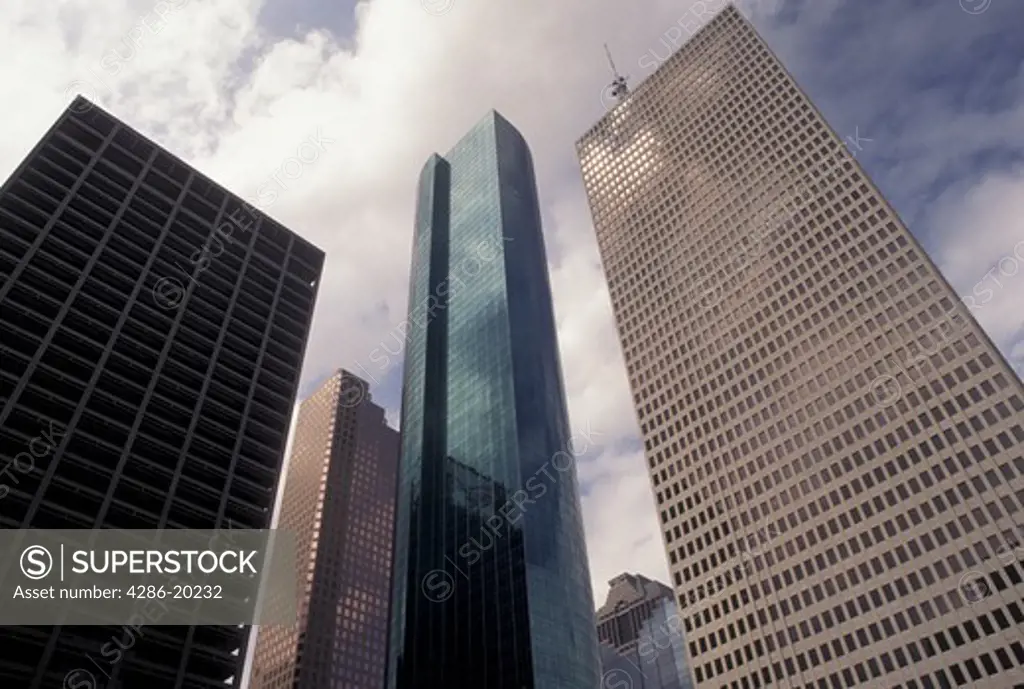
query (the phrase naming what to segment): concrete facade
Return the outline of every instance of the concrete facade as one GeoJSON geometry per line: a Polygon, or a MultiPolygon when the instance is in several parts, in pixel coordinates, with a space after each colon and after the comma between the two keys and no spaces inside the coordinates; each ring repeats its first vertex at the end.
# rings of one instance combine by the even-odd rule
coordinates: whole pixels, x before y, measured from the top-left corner
{"type": "Polygon", "coordinates": [[[578,141],[578,151],[645,447],[654,495],[697,686],[736,687],[1010,687],[1022,681],[1023,570],[1017,561],[1024,483],[1024,388],[969,312],[984,305],[976,298],[960,301],[854,157],[867,144],[856,131],[842,139],[835,134],[746,19],[729,5],[578,141]]]}

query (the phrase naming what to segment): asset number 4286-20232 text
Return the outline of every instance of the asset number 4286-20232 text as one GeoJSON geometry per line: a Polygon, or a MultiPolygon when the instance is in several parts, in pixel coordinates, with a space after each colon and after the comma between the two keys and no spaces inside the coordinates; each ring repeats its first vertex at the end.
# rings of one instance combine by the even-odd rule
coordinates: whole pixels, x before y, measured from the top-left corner
{"type": "Polygon", "coordinates": [[[169,587],[150,585],[136,585],[130,587],[126,592],[127,596],[142,599],[222,599],[222,585],[174,585],[169,587]]]}

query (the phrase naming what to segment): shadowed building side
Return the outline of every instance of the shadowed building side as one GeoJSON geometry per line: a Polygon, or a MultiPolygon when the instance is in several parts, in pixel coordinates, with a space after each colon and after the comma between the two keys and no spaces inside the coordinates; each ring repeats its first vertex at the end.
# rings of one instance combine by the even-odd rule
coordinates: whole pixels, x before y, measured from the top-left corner
{"type": "Polygon", "coordinates": [[[365,381],[341,369],[332,375],[300,406],[277,528],[295,533],[300,558],[296,564],[299,590],[298,618],[294,627],[276,626],[260,628],[254,658],[252,689],[315,689],[326,686],[356,686],[366,689],[380,689],[384,684],[391,571],[394,501],[399,455],[399,432],[387,426],[383,408],[373,403],[365,381]]]}
{"type": "MultiPolygon", "coordinates": [[[[318,249],[81,96],[72,103],[0,189],[0,524],[4,529],[265,529],[269,526],[324,256],[318,249]],[[46,452],[38,455],[39,438],[48,438],[46,452]],[[32,448],[31,464],[18,456],[32,448]]],[[[39,689],[84,685],[90,672],[109,688],[181,689],[216,686],[241,675],[250,628],[233,626],[146,626],[142,628],[71,626],[4,628],[0,656],[0,686],[39,689]]]]}

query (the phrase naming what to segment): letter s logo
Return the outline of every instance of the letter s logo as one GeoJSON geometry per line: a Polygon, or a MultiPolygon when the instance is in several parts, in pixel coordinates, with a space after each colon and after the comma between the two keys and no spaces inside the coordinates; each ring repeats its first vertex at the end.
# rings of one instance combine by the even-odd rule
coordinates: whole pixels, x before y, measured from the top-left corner
{"type": "Polygon", "coordinates": [[[601,689],[633,689],[634,685],[629,673],[622,669],[614,668],[603,675],[601,685],[601,689]]]}
{"type": "Polygon", "coordinates": [[[20,564],[23,574],[28,578],[32,580],[39,580],[44,578],[51,572],[53,565],[53,558],[47,549],[41,546],[36,545],[26,548],[23,552],[20,559],[20,564]]]}
{"type": "Polygon", "coordinates": [[[429,572],[424,578],[421,586],[424,596],[432,602],[443,602],[451,597],[454,592],[454,578],[449,574],[443,570],[436,569],[429,572]]]}

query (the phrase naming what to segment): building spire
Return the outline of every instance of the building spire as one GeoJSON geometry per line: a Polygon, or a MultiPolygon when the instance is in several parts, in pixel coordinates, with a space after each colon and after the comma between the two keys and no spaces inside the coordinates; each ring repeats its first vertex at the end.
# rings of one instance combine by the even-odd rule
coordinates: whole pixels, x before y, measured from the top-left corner
{"type": "Polygon", "coordinates": [[[613,60],[607,44],[604,44],[606,54],[613,76],[613,80],[610,86],[610,94],[614,97],[621,103],[629,95],[629,90],[626,82],[628,78],[619,74],[613,60]]]}

